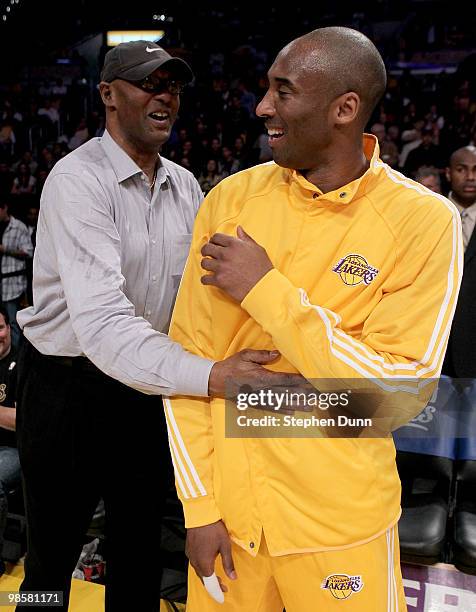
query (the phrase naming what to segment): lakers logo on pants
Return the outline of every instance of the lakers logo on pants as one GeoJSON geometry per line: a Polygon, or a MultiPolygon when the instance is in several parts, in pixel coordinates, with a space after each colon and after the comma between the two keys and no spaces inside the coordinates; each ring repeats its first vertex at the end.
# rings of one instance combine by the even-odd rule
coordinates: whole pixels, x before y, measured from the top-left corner
{"type": "Polygon", "coordinates": [[[186,612],[281,612],[285,606],[287,612],[301,612],[305,610],[351,612],[407,612],[401,576],[397,527],[394,526],[378,537],[364,544],[343,549],[311,553],[298,553],[272,557],[268,552],[264,536],[257,556],[253,557],[239,546],[232,544],[233,557],[238,579],[231,582],[225,575],[219,558],[216,563],[215,570],[227,587],[224,604],[217,604],[208,594],[193,569],[189,569],[189,592],[186,612]]]}

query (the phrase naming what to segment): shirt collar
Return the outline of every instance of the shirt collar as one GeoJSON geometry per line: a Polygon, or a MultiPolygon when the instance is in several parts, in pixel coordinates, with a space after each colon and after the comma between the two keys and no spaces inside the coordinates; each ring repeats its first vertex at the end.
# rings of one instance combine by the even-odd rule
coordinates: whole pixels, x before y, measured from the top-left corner
{"type": "Polygon", "coordinates": [[[365,186],[368,190],[369,184],[377,174],[379,174],[384,164],[379,158],[380,149],[377,138],[371,134],[363,134],[363,147],[364,153],[369,163],[369,167],[365,173],[357,179],[330,192],[324,193],[312,183],[307,180],[298,170],[289,170],[291,176],[291,180],[296,181],[302,189],[319,195],[318,200],[335,203],[344,204],[349,204],[365,186]]]}
{"type": "MultiPolygon", "coordinates": [[[[119,182],[120,183],[137,174],[143,174],[142,170],[112,137],[107,130],[105,130],[100,142],[111,164],[119,182]]],[[[160,184],[169,176],[169,172],[162,162],[158,154],[158,161],[159,165],[158,170],[156,184],[160,184]]]]}
{"type": "Polygon", "coordinates": [[[455,205],[459,212],[459,213],[466,212],[471,221],[476,222],[476,202],[466,208],[462,206],[454,199],[452,190],[448,195],[448,199],[455,205]]]}

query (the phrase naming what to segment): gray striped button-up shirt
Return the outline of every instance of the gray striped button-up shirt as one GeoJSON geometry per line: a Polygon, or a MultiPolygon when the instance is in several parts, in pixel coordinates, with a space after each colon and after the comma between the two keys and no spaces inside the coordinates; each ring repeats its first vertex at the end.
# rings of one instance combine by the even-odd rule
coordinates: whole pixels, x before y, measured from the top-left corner
{"type": "MultiPolygon", "coordinates": [[[[27,288],[26,269],[26,263],[25,259],[18,258],[4,253],[1,258],[1,273],[6,276],[1,282],[1,293],[0,300],[7,301],[19,298],[27,288]]],[[[3,234],[2,243],[7,252],[16,251],[23,251],[31,259],[33,252],[33,247],[28,229],[24,223],[10,215],[10,220],[3,234]]]]}
{"type": "Polygon", "coordinates": [[[90,140],[57,163],[50,174],[43,188],[34,261],[33,306],[18,313],[18,321],[29,341],[43,354],[70,356],[85,355],[105,373],[138,390],[153,394],[207,395],[209,373],[213,363],[187,352],[166,336],[176,294],[188,252],[194,219],[203,197],[198,183],[189,171],[162,157],[152,196],[145,174],[106,131],[103,137],[90,140]]]}

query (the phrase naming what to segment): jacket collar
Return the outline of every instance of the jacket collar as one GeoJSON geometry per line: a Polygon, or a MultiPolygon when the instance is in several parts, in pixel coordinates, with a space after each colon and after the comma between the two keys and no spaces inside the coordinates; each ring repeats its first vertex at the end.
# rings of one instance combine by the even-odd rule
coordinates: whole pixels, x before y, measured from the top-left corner
{"type": "Polygon", "coordinates": [[[357,179],[330,192],[324,193],[312,183],[307,180],[299,171],[289,169],[291,182],[297,183],[301,189],[308,193],[311,198],[314,196],[315,201],[320,202],[340,204],[346,205],[350,203],[357,197],[359,197],[363,190],[368,190],[369,185],[382,170],[384,164],[379,158],[380,151],[377,138],[373,135],[369,134],[363,134],[363,147],[364,153],[369,163],[369,167],[363,175],[357,179]],[[317,200],[315,194],[319,194],[317,200]]]}

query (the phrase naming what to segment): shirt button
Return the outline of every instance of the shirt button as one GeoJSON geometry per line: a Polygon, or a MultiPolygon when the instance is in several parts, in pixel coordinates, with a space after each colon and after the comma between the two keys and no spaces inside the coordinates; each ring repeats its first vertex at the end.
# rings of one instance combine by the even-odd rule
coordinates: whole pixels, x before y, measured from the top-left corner
{"type": "Polygon", "coordinates": [[[151,315],[151,311],[149,310],[147,311],[146,312],[146,316],[150,316],[151,315]]]}
{"type": "Polygon", "coordinates": [[[156,240],[154,239],[152,239],[151,242],[152,244],[156,244],[156,240]]]}
{"type": "Polygon", "coordinates": [[[254,542],[250,542],[249,545],[250,548],[253,549],[255,545],[254,542]]]}
{"type": "Polygon", "coordinates": [[[157,276],[155,275],[152,276],[152,281],[156,281],[157,280],[157,276]]]}
{"type": "Polygon", "coordinates": [[[144,175],[141,175],[141,180],[144,181],[146,180],[144,175]]]}

